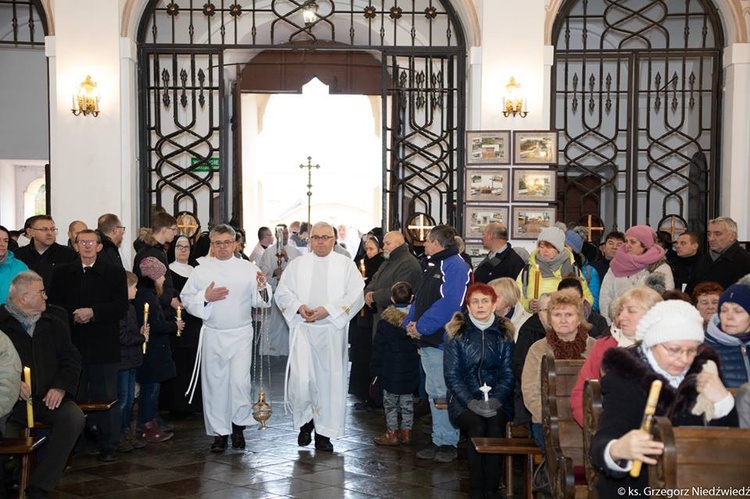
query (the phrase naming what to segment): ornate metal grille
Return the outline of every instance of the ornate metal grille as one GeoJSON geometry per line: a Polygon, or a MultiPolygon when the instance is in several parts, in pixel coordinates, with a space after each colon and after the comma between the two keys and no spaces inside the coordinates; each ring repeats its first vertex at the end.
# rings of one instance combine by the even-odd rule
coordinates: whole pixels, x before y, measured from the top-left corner
{"type": "Polygon", "coordinates": [[[40,0],[0,0],[0,45],[25,46],[44,46],[44,37],[47,31],[46,20],[40,0]]]}
{"type": "Polygon", "coordinates": [[[556,60],[553,79],[554,89],[553,124],[560,132],[560,189],[558,196],[564,216],[570,221],[592,211],[601,215],[609,229],[624,228],[640,223],[656,226],[668,217],[676,216],[686,221],[691,230],[701,230],[715,208],[718,171],[718,114],[723,36],[718,14],[708,0],[572,0],[564,6],[555,24],[556,60]]]}
{"type": "Polygon", "coordinates": [[[455,205],[461,196],[457,157],[461,157],[464,114],[464,90],[455,76],[465,71],[464,35],[449,0],[317,0],[317,16],[311,24],[303,22],[302,12],[310,0],[240,0],[235,2],[214,0],[152,0],[142,19],[138,32],[141,100],[142,223],[148,223],[152,202],[175,211],[191,211],[201,220],[225,220],[238,215],[241,207],[231,205],[229,187],[237,189],[238,181],[232,181],[231,126],[235,111],[229,93],[235,73],[234,66],[246,63],[261,50],[368,50],[382,60],[383,137],[384,223],[392,227],[401,226],[413,211],[426,212],[439,222],[457,224],[455,205]]]}

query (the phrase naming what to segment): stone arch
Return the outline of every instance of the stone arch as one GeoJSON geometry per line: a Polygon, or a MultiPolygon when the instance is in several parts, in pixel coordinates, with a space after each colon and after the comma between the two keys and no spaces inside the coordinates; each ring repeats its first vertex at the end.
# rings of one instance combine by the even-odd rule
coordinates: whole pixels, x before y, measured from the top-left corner
{"type": "MultiPolygon", "coordinates": [[[[722,21],[726,43],[728,45],[735,43],[748,43],[747,9],[744,9],[740,0],[714,0],[714,6],[719,13],[722,21]]],[[[555,44],[552,39],[555,20],[565,0],[549,0],[545,6],[546,13],[545,20],[545,45],[551,45],[555,44]]]]}

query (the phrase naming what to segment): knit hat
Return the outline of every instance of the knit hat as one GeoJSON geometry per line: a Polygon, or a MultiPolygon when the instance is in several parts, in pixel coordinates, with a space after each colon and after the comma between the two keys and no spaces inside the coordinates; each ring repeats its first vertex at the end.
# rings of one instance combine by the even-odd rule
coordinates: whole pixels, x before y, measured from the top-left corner
{"type": "Polygon", "coordinates": [[[721,294],[718,305],[718,309],[720,310],[723,303],[729,302],[738,304],[747,312],[750,314],[750,286],[738,283],[730,286],[721,294]]]}
{"type": "Polygon", "coordinates": [[[656,234],[654,230],[650,227],[645,225],[637,225],[630,228],[625,232],[625,236],[630,236],[638,239],[646,250],[652,247],[656,242],[656,234]]]}
{"type": "Polygon", "coordinates": [[[155,281],[166,274],[167,269],[165,265],[155,257],[146,257],[138,264],[142,275],[143,276],[155,281]]]}
{"type": "Polygon", "coordinates": [[[575,253],[581,253],[584,243],[584,239],[578,233],[573,231],[574,230],[570,230],[566,232],[565,243],[572,248],[575,253]]]}
{"type": "Polygon", "coordinates": [[[667,300],[656,304],[645,314],[639,322],[636,329],[636,339],[641,340],[644,347],[651,347],[658,344],[670,341],[680,341],[693,340],[703,343],[704,337],[703,318],[694,306],[682,300],[667,300]]]}
{"type": "Polygon", "coordinates": [[[541,230],[537,240],[537,244],[543,241],[547,242],[555,247],[559,251],[557,252],[562,252],[565,248],[565,234],[560,228],[552,226],[554,227],[546,227],[541,230]]]}

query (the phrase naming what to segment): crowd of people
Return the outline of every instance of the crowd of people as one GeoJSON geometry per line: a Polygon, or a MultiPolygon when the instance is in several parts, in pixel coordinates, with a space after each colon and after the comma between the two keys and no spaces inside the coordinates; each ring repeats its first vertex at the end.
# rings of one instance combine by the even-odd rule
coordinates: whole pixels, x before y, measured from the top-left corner
{"type": "MultiPolygon", "coordinates": [[[[685,231],[675,240],[642,224],[607,234],[596,247],[585,228],[559,224],[541,229],[532,252],[511,246],[505,225],[490,222],[481,235],[487,255],[473,266],[454,227],[435,225],[422,243],[406,239],[404,232],[374,229],[359,239],[350,227],[295,222],[260,228],[250,256],[244,255],[245,233],[224,223],[194,237],[180,236],[175,217],[159,211],[137,235],[133,268],[126,270],[120,251],[126,230],[116,214],[101,215],[94,230],[77,220],[68,225],[68,246],[58,244],[56,222],[46,214],[32,217],[25,223],[26,244],[18,245],[10,231],[0,228],[0,435],[19,436],[26,425],[26,400],[33,399],[34,418],[52,428],[43,458],[29,480],[28,497],[46,497],[87,435],[95,435],[101,461],[114,461],[118,454],[171,439],[174,428],[160,415],[160,407],[173,414],[202,413],[212,452],[247,447],[244,431],[253,421],[253,359],[258,355],[287,356],[284,403],[292,411],[298,444],[329,453],[344,432],[348,393],[358,399],[354,409],[383,409],[384,433],[372,437],[375,445],[410,445],[418,400],[428,400],[432,426],[430,445],[416,451],[416,458],[445,464],[457,459],[460,436],[504,436],[507,422],[526,426],[542,448],[540,372],[543,357],[585,360],[570,400],[574,419],[583,425],[582,393],[586,379],[601,378],[604,410],[592,446],[592,459],[600,471],[600,496],[609,497],[616,486],[644,488],[648,480],[628,478],[627,471],[635,460],[651,464],[663,446],[638,430],[651,380],[664,381],[656,415],[668,415],[674,423],[734,426],[750,419],[750,367],[746,354],[750,333],[750,254],[739,244],[737,224],[726,216],[708,221],[706,253],[700,253],[701,235],[685,231]],[[76,401],[118,400],[113,408],[85,418],[76,401]],[[23,382],[21,366],[31,367],[33,383],[23,382]],[[267,336],[259,345],[255,339],[262,319],[267,336]]],[[[499,497],[501,475],[499,457],[479,454],[467,444],[471,497],[499,497]]]]}

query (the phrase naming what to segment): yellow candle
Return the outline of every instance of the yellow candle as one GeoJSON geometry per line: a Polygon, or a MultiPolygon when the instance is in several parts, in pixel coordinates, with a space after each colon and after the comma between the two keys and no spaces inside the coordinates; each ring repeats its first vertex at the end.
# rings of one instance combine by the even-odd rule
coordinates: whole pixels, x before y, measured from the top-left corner
{"type": "Polygon", "coordinates": [[[366,277],[366,270],[364,258],[360,260],[360,271],[362,275],[363,278],[366,277]]]}
{"type": "MultiPolygon", "coordinates": [[[[143,320],[144,327],[147,323],[148,325],[149,309],[149,303],[144,303],[143,320]]],[[[147,344],[148,340],[147,340],[143,343],[142,350],[143,354],[145,354],[147,349],[147,344]]]]}
{"type": "MultiPolygon", "coordinates": [[[[32,397],[30,392],[27,402],[27,424],[29,428],[34,428],[34,421],[32,401],[32,397]]],[[[23,367],[24,377],[24,381],[29,387],[31,390],[31,376],[29,367],[23,367]]]]}
{"type": "Polygon", "coordinates": [[[534,296],[534,300],[538,299],[539,295],[540,276],[540,272],[539,267],[537,264],[535,267],[535,279],[534,296]]]}
{"type": "MultiPolygon", "coordinates": [[[[179,307],[178,305],[177,312],[177,320],[181,321],[182,319],[182,307],[179,307]]],[[[181,337],[181,331],[182,330],[178,329],[176,337],[181,337]]]]}

